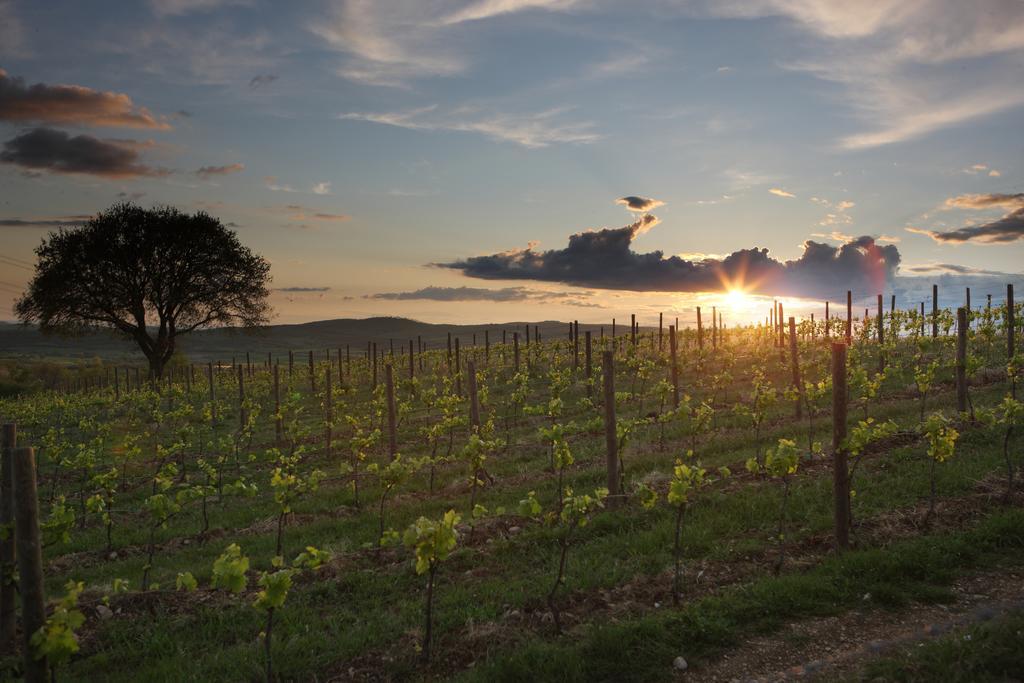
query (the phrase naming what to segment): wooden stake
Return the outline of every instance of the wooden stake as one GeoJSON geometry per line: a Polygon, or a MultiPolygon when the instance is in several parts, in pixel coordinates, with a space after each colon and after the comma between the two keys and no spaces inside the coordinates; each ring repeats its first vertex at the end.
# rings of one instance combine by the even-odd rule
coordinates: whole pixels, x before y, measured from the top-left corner
{"type": "MultiPolygon", "coordinates": [[[[4,538],[0,538],[0,654],[9,654],[13,652],[16,627],[16,614],[15,597],[17,592],[14,578],[15,572],[15,560],[14,535],[8,531],[4,538]]],[[[17,445],[17,432],[15,423],[9,423],[2,426],[2,444],[0,444],[0,527],[9,530],[13,528],[15,516],[13,493],[13,452],[17,445]]]]}
{"type": "Polygon", "coordinates": [[[957,340],[956,363],[956,386],[957,410],[961,413],[966,413],[968,409],[967,382],[966,372],[967,350],[967,309],[961,306],[957,311],[957,340]]]}
{"type": "Polygon", "coordinates": [[[614,378],[614,360],[612,351],[604,351],[602,355],[605,420],[607,483],[609,494],[609,507],[616,507],[619,500],[620,493],[619,489],[620,477],[616,420],[614,378]]]}
{"type": "Polygon", "coordinates": [[[846,365],[847,345],[840,343],[832,343],[833,415],[833,477],[835,541],[837,550],[845,550],[849,547],[850,499],[848,463],[848,456],[845,447],[847,432],[847,370],[846,365]]]}
{"type": "Polygon", "coordinates": [[[388,418],[388,434],[389,454],[393,459],[397,452],[396,413],[392,366],[390,362],[385,364],[386,393],[388,418]]]}
{"type": "Polygon", "coordinates": [[[45,657],[38,659],[33,656],[32,635],[45,625],[46,615],[42,557],[40,537],[35,454],[33,448],[16,448],[13,452],[13,479],[15,506],[15,524],[16,554],[19,578],[18,587],[22,600],[22,621],[24,664],[24,675],[27,683],[49,683],[50,679],[48,662],[45,657]]]}

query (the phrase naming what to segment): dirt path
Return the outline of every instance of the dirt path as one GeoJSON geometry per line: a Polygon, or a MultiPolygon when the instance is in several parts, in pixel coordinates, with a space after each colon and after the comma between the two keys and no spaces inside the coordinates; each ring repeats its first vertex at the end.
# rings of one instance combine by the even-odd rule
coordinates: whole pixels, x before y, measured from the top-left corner
{"type": "Polygon", "coordinates": [[[1016,568],[979,574],[958,580],[951,588],[955,601],[944,605],[917,605],[895,612],[877,609],[853,610],[836,616],[803,620],[788,624],[772,635],[750,639],[712,664],[693,668],[677,674],[677,680],[724,682],[768,682],[798,680],[834,680],[840,676],[853,674],[868,660],[896,648],[946,634],[952,630],[992,618],[1013,609],[1024,609],[1024,570],[1016,568]]]}

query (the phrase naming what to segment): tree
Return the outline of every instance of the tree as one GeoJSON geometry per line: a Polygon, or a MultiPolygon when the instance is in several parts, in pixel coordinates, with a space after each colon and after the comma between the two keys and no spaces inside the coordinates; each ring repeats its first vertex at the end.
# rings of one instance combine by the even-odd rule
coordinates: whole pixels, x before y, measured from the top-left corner
{"type": "Polygon", "coordinates": [[[234,232],[226,228],[218,219],[203,212],[189,215],[169,206],[145,209],[126,202],[108,208],[78,228],[62,228],[49,234],[37,249],[36,271],[27,291],[15,306],[18,317],[24,323],[37,322],[44,333],[79,334],[102,328],[112,329],[136,343],[149,361],[151,376],[158,378],[174,353],[178,336],[201,328],[220,325],[260,326],[268,321],[269,263],[242,245],[234,232]]]}

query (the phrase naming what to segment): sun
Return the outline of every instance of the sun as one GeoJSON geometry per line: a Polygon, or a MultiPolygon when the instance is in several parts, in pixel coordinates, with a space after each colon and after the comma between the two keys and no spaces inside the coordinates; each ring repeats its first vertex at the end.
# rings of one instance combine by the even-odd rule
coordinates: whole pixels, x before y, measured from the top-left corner
{"type": "Polygon", "coordinates": [[[748,298],[745,292],[739,289],[735,288],[729,290],[726,294],[725,298],[728,305],[734,309],[741,308],[748,302],[748,298]]]}

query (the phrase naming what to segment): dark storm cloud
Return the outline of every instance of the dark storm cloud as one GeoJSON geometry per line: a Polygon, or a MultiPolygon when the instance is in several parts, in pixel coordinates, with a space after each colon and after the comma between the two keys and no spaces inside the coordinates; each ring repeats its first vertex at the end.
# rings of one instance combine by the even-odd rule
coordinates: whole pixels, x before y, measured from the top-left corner
{"type": "Polygon", "coordinates": [[[109,178],[129,178],[141,176],[161,176],[169,174],[169,170],[150,167],[139,162],[138,149],[148,144],[130,140],[101,139],[88,135],[70,136],[65,132],[48,128],[35,128],[6,141],[0,154],[0,162],[9,163],[29,170],[44,170],[55,173],[67,173],[86,174],[109,178]]]}
{"type": "Polygon", "coordinates": [[[135,105],[127,94],[95,90],[87,87],[72,85],[50,85],[39,83],[29,86],[20,78],[10,76],[0,68],[0,120],[14,122],[37,122],[44,123],[158,129],[165,130],[171,127],[166,121],[153,115],[148,109],[135,105]]]}
{"type": "Polygon", "coordinates": [[[469,277],[497,280],[532,280],[564,283],[577,286],[634,291],[712,291],[742,283],[749,291],[807,296],[826,295],[850,289],[878,289],[894,276],[900,261],[899,251],[892,245],[879,246],[870,236],[859,237],[838,247],[809,240],[804,243],[804,253],[797,259],[783,262],[770,257],[767,249],[756,248],[739,250],[723,258],[692,261],[658,251],[639,253],[631,249],[632,241],[658,220],[645,215],[639,222],[620,228],[582,232],[572,235],[565,249],[537,251],[532,244],[525,248],[432,265],[461,271],[469,277]]]}
{"type": "Polygon", "coordinates": [[[382,293],[367,295],[363,298],[387,300],[427,300],[451,302],[458,301],[486,301],[501,302],[552,301],[572,305],[601,307],[597,304],[587,303],[581,300],[590,296],[590,292],[552,292],[536,290],[525,287],[509,287],[497,289],[478,288],[462,286],[453,287],[428,286],[415,291],[382,293]]]}
{"type": "Polygon", "coordinates": [[[616,200],[616,203],[625,206],[628,210],[636,212],[647,212],[656,208],[664,205],[664,202],[656,199],[639,196],[626,196],[616,200]]]}

